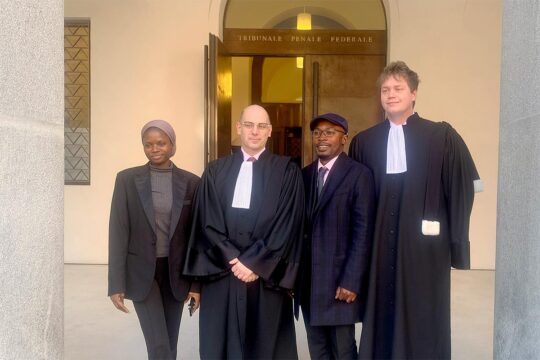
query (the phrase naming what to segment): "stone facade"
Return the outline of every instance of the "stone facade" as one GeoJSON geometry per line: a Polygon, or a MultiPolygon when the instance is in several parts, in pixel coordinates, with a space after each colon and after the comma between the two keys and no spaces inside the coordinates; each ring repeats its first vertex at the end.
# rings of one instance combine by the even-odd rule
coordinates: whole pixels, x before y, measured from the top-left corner
{"type": "Polygon", "coordinates": [[[64,160],[63,77],[63,0],[0,0],[0,227],[0,359],[63,359],[63,164],[64,160]]]}
{"type": "Polygon", "coordinates": [[[538,188],[538,177],[540,173],[540,46],[540,4],[536,1],[503,0],[503,12],[501,90],[500,141],[496,273],[494,359],[537,359],[540,352],[540,240],[540,192],[538,188]]]}

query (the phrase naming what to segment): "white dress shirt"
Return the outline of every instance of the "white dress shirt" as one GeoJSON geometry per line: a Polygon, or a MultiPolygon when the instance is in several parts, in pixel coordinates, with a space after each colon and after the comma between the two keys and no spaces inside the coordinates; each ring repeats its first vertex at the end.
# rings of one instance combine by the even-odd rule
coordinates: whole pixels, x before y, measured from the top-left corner
{"type": "Polygon", "coordinates": [[[328,170],[325,175],[324,178],[324,183],[325,183],[327,179],[331,169],[336,161],[339,155],[338,153],[338,155],[330,160],[324,165],[321,162],[319,158],[318,162],[318,166],[317,170],[319,171],[323,166],[327,168],[328,170]]]}

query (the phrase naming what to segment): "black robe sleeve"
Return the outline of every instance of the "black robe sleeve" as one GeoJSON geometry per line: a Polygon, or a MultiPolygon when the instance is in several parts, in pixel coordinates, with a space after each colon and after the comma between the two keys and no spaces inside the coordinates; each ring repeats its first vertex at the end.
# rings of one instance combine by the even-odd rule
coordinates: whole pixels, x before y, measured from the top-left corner
{"type": "Polygon", "coordinates": [[[442,178],[445,197],[447,201],[448,213],[449,230],[451,250],[451,264],[454,268],[461,269],[470,269],[470,261],[469,225],[474,197],[474,181],[480,179],[471,155],[465,143],[461,137],[453,128],[448,125],[448,130],[446,134],[446,139],[442,178]]]}
{"type": "Polygon", "coordinates": [[[263,232],[256,232],[253,244],[239,256],[239,260],[252,271],[271,284],[283,288],[292,289],[298,271],[301,251],[301,234],[304,205],[304,188],[300,169],[290,161],[286,168],[280,191],[275,213],[270,223],[263,232]]]}
{"type": "Polygon", "coordinates": [[[228,233],[220,197],[215,184],[216,168],[215,164],[210,164],[202,177],[200,186],[195,197],[195,204],[192,230],[188,244],[187,255],[183,273],[190,276],[201,277],[221,274],[229,270],[228,262],[240,255],[240,251],[229,241],[228,233]]]}

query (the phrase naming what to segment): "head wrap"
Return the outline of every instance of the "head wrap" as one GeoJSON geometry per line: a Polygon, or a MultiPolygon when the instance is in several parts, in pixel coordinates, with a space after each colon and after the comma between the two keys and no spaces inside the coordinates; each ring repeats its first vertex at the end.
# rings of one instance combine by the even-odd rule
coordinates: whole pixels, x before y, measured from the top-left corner
{"type": "Polygon", "coordinates": [[[172,151],[171,158],[175,154],[176,148],[176,138],[174,130],[170,124],[164,120],[152,120],[144,125],[141,131],[141,139],[143,138],[146,131],[151,128],[156,128],[164,132],[169,138],[173,146],[172,151]]]}

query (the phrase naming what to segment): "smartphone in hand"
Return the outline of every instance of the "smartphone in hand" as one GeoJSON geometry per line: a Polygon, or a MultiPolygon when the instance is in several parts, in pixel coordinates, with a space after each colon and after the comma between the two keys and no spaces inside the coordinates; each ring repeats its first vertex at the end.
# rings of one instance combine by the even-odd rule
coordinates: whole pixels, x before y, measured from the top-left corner
{"type": "Polygon", "coordinates": [[[188,308],[189,313],[190,317],[193,315],[195,303],[195,300],[192,296],[189,301],[188,308]]]}

